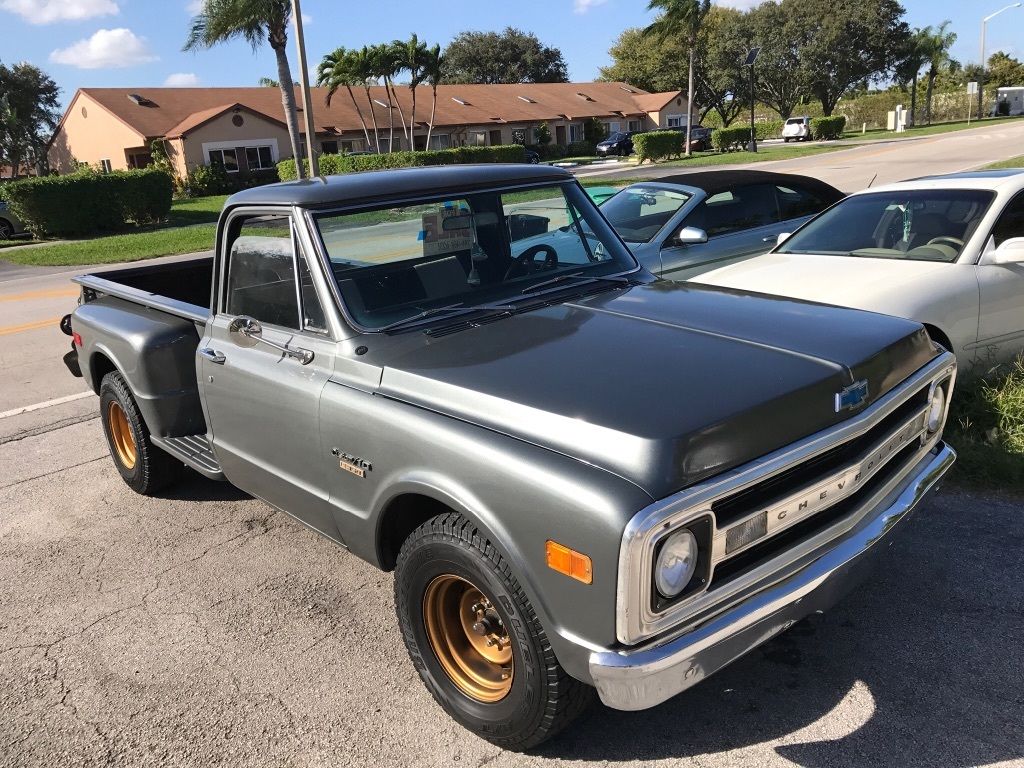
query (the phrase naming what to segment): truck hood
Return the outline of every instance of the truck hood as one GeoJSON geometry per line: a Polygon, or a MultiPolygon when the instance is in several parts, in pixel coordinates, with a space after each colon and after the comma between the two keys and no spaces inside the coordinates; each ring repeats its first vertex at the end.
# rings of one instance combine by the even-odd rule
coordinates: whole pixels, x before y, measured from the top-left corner
{"type": "Polygon", "coordinates": [[[908,290],[919,292],[923,281],[932,276],[950,272],[951,265],[940,262],[913,261],[897,259],[771,253],[701,274],[692,280],[704,284],[748,290],[857,308],[884,311],[887,297],[894,295],[905,297],[908,290]]]}
{"type": "Polygon", "coordinates": [[[869,403],[879,398],[936,354],[922,327],[910,321],[823,305],[688,284],[660,281],[537,309],[425,341],[385,364],[378,393],[519,438],[606,469],[638,485],[654,498],[662,498],[686,486],[756,458],[845,419],[851,412],[835,413],[835,395],[855,381],[868,380],[869,403]]]}

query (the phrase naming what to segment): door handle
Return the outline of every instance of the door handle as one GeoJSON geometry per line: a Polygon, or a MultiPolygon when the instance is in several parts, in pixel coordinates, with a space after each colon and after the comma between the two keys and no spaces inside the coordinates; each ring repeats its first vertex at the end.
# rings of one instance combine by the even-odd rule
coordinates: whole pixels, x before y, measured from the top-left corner
{"type": "Polygon", "coordinates": [[[209,347],[199,348],[198,352],[200,356],[209,361],[216,364],[223,365],[226,361],[226,356],[223,354],[209,347]]]}
{"type": "Polygon", "coordinates": [[[766,243],[773,242],[777,240],[777,236],[770,236],[762,238],[762,242],[766,243]]]}

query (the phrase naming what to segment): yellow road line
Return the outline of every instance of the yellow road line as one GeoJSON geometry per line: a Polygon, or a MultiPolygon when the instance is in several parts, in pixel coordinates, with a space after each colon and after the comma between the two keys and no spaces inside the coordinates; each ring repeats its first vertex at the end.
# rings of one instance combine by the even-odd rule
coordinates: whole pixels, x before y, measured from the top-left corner
{"type": "Polygon", "coordinates": [[[0,327],[0,336],[10,335],[17,333],[44,328],[51,326],[56,330],[61,317],[56,317],[12,326],[0,327]]]}
{"type": "Polygon", "coordinates": [[[80,294],[80,289],[76,287],[71,287],[67,288],[34,291],[8,295],[0,295],[0,302],[21,301],[50,298],[76,297],[80,294]]]}

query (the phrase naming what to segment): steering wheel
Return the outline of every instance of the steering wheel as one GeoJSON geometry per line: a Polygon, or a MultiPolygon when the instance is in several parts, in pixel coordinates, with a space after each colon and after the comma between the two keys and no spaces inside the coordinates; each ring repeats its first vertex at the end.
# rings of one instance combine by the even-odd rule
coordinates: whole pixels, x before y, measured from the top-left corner
{"type": "Polygon", "coordinates": [[[958,238],[950,236],[940,236],[931,239],[927,243],[927,245],[936,245],[945,243],[954,247],[959,251],[964,245],[964,241],[958,238]]]}
{"type": "Polygon", "coordinates": [[[514,260],[509,267],[505,276],[506,281],[515,278],[533,274],[537,272],[556,269],[558,265],[557,253],[554,248],[547,244],[537,244],[527,249],[514,260]],[[544,259],[540,262],[536,257],[543,253],[544,259]]]}

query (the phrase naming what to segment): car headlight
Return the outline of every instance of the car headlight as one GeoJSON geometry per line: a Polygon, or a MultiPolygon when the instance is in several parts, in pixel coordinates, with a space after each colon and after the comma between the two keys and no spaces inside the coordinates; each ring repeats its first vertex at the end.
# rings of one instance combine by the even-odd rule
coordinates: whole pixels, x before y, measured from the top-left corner
{"type": "Polygon", "coordinates": [[[691,580],[697,565],[699,551],[696,536],[688,529],[682,529],[668,537],[660,549],[655,567],[655,584],[659,593],[666,598],[672,598],[680,594],[691,580]]]}
{"type": "Polygon", "coordinates": [[[929,433],[934,433],[941,427],[945,411],[946,399],[945,391],[942,385],[933,387],[926,417],[926,425],[929,433]]]}

